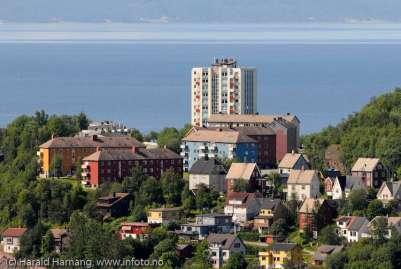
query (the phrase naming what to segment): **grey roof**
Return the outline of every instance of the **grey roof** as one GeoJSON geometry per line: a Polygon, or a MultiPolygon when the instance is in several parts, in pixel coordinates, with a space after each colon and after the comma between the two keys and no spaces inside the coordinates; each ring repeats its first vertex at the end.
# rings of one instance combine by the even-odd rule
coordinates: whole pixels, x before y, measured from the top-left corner
{"type": "Polygon", "coordinates": [[[358,231],[362,229],[362,228],[368,224],[368,220],[364,217],[359,217],[355,216],[351,222],[348,227],[349,230],[358,231]]]}
{"type": "Polygon", "coordinates": [[[271,249],[277,251],[287,251],[291,250],[297,246],[297,244],[293,243],[274,243],[271,245],[271,249]]]}
{"type": "Polygon", "coordinates": [[[361,177],[357,176],[346,176],[345,189],[352,190],[362,189],[366,187],[365,186],[361,177]]]}
{"type": "Polygon", "coordinates": [[[272,200],[274,199],[262,198],[257,198],[261,206],[261,208],[266,209],[270,209],[275,210],[277,206],[281,201],[282,200],[276,199],[272,200]]]}
{"type": "Polygon", "coordinates": [[[226,249],[230,249],[231,246],[237,237],[235,235],[229,234],[209,234],[209,236],[207,238],[208,243],[211,244],[220,244],[222,248],[223,249],[228,250],[226,249]]]}
{"type": "MultiPolygon", "coordinates": [[[[401,182],[397,182],[399,181],[395,182],[384,182],[384,185],[385,183],[393,196],[399,191],[401,186],[401,182]]],[[[1,151],[0,154],[1,156],[1,151]]]]}
{"type": "Polygon", "coordinates": [[[204,159],[200,159],[193,164],[189,172],[191,174],[204,174],[209,175],[213,174],[214,175],[222,174],[226,174],[224,167],[220,162],[215,159],[210,159],[206,160],[204,159]]]}
{"type": "Polygon", "coordinates": [[[326,260],[327,256],[331,255],[332,254],[340,252],[343,248],[343,246],[341,245],[323,245],[319,247],[318,247],[313,256],[313,260],[323,261],[326,260]]]}
{"type": "Polygon", "coordinates": [[[195,216],[197,217],[207,217],[211,218],[216,217],[231,217],[231,215],[229,215],[222,213],[209,213],[205,214],[195,216]]]}

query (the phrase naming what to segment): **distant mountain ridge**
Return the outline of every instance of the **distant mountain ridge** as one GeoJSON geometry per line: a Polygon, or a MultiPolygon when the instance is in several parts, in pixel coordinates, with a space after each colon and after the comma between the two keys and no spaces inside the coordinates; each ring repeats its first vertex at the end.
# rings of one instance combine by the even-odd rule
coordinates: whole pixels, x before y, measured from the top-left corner
{"type": "Polygon", "coordinates": [[[62,21],[93,22],[196,22],[260,23],[265,22],[304,22],[308,21],[329,22],[345,22],[376,21],[401,22],[401,1],[397,0],[307,0],[205,0],[201,1],[187,0],[119,0],[115,1],[105,0],[36,0],[32,1],[14,0],[0,0],[0,21],[11,22],[39,22],[62,21]]]}

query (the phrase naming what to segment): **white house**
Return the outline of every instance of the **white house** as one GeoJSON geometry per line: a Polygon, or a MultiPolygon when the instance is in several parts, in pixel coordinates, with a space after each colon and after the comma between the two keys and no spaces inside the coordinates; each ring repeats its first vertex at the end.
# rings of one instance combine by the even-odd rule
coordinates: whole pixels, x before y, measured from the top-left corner
{"type": "Polygon", "coordinates": [[[373,235],[376,228],[375,222],[376,223],[379,221],[383,221],[387,226],[386,232],[384,236],[386,237],[384,238],[390,239],[394,230],[398,232],[399,233],[401,233],[401,217],[396,217],[380,216],[376,216],[376,217],[372,219],[372,221],[368,224],[369,236],[373,236],[373,235]]]}
{"type": "Polygon", "coordinates": [[[280,174],[289,175],[293,169],[294,170],[309,169],[310,167],[309,161],[307,157],[305,155],[298,153],[294,153],[294,151],[290,152],[292,153],[286,153],[283,158],[280,162],[278,166],[279,172],[280,174]]]}
{"type": "Polygon", "coordinates": [[[226,185],[225,180],[226,172],[224,166],[214,159],[210,159],[206,160],[204,159],[200,159],[193,164],[189,172],[189,186],[190,190],[196,190],[200,184],[203,184],[210,188],[212,188],[217,191],[222,192],[226,191],[226,185]]]}
{"type": "Polygon", "coordinates": [[[286,188],[287,196],[287,200],[295,199],[301,201],[307,198],[316,198],[320,196],[320,189],[319,191],[320,181],[316,170],[292,170],[288,178],[287,183],[287,190],[286,188]]]}
{"type": "Polygon", "coordinates": [[[232,219],[234,223],[239,223],[243,225],[248,221],[254,218],[259,212],[261,204],[260,203],[258,198],[261,196],[257,193],[236,192],[232,192],[228,194],[228,195],[224,209],[224,213],[228,215],[232,215],[232,219]]]}
{"type": "Polygon", "coordinates": [[[331,196],[333,200],[339,200],[345,198],[347,198],[351,191],[361,189],[366,189],[366,187],[364,183],[362,178],[358,176],[347,176],[345,177],[336,177],[334,180],[333,188],[332,189],[331,196]]]}
{"type": "Polygon", "coordinates": [[[396,200],[400,201],[401,199],[401,182],[396,181],[398,182],[383,182],[377,194],[377,199],[381,200],[385,204],[391,201],[396,200]]]}
{"type": "Polygon", "coordinates": [[[27,228],[7,228],[2,234],[3,241],[2,239],[3,250],[5,253],[9,253],[12,254],[20,250],[20,239],[23,234],[27,231],[27,228]]]}
{"type": "Polygon", "coordinates": [[[361,238],[368,237],[369,237],[368,225],[369,223],[368,219],[364,217],[354,216],[340,216],[336,221],[337,231],[338,235],[345,238],[348,242],[358,242],[361,238]]]}
{"type": "Polygon", "coordinates": [[[213,268],[221,268],[224,264],[229,258],[232,253],[236,252],[240,253],[245,254],[246,250],[244,244],[240,238],[235,235],[231,234],[210,234],[207,238],[209,249],[210,256],[212,263],[213,268]]]}

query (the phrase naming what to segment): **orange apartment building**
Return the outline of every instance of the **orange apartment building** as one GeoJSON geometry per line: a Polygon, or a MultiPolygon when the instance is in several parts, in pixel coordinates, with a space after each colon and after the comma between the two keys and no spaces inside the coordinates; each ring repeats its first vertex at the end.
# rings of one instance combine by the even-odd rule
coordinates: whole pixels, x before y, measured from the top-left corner
{"type": "Polygon", "coordinates": [[[118,136],[114,137],[102,137],[95,135],[88,137],[61,137],[53,138],[40,146],[37,153],[40,165],[40,177],[45,178],[51,176],[51,172],[54,168],[50,167],[54,164],[54,160],[56,156],[60,157],[62,163],[60,172],[62,176],[72,175],[76,172],[76,165],[80,163],[83,158],[95,152],[100,149],[112,149],[117,150],[121,149],[144,148],[146,147],[135,139],[130,137],[122,137],[118,136]]]}

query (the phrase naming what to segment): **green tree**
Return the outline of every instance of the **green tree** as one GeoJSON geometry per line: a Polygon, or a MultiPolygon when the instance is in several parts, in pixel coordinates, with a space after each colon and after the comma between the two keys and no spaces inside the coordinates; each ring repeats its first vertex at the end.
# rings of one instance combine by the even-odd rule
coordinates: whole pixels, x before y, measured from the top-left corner
{"type": "Polygon", "coordinates": [[[319,237],[319,241],[321,244],[336,245],[340,245],[342,240],[341,239],[338,235],[336,231],[336,227],[333,225],[328,225],[320,230],[319,237]]]}
{"type": "Polygon", "coordinates": [[[241,269],[246,268],[248,264],[243,254],[242,253],[234,252],[233,254],[232,252],[227,262],[224,266],[223,268],[226,269],[241,269]]]}
{"type": "Polygon", "coordinates": [[[216,201],[219,195],[216,191],[209,189],[206,185],[202,184],[200,184],[197,189],[195,197],[195,201],[197,209],[208,209],[212,208],[216,205],[216,201]]]}
{"type": "Polygon", "coordinates": [[[55,155],[50,165],[50,174],[54,177],[60,177],[62,173],[62,160],[60,156],[59,155],[55,155]]]}
{"type": "Polygon", "coordinates": [[[54,250],[55,244],[54,238],[52,232],[49,230],[48,230],[42,240],[41,247],[41,253],[46,256],[50,255],[54,250]]]}
{"type": "Polygon", "coordinates": [[[130,130],[130,136],[141,142],[145,141],[144,140],[144,137],[142,133],[137,129],[134,128],[130,130]]]}
{"type": "Polygon", "coordinates": [[[379,200],[374,200],[369,203],[367,208],[366,211],[367,218],[370,220],[377,216],[382,216],[386,214],[386,210],[383,205],[383,203],[379,200]]]}
{"type": "Polygon", "coordinates": [[[247,180],[241,179],[235,179],[234,182],[233,187],[233,191],[236,192],[246,192],[250,191],[249,185],[247,180]]]}
{"type": "Polygon", "coordinates": [[[181,138],[179,133],[177,129],[172,127],[169,127],[165,128],[159,133],[157,138],[157,142],[160,147],[164,147],[165,146],[170,149],[176,152],[179,152],[180,150],[181,138]]]}
{"type": "Polygon", "coordinates": [[[348,200],[350,207],[351,211],[364,210],[367,206],[368,205],[367,198],[367,194],[365,190],[363,189],[360,189],[352,191],[351,192],[349,195],[348,200]]]}
{"type": "Polygon", "coordinates": [[[160,178],[163,194],[163,195],[165,202],[172,205],[176,205],[176,206],[181,204],[181,196],[185,183],[183,179],[177,174],[172,171],[173,170],[168,170],[162,174],[161,179],[160,178]]]}

